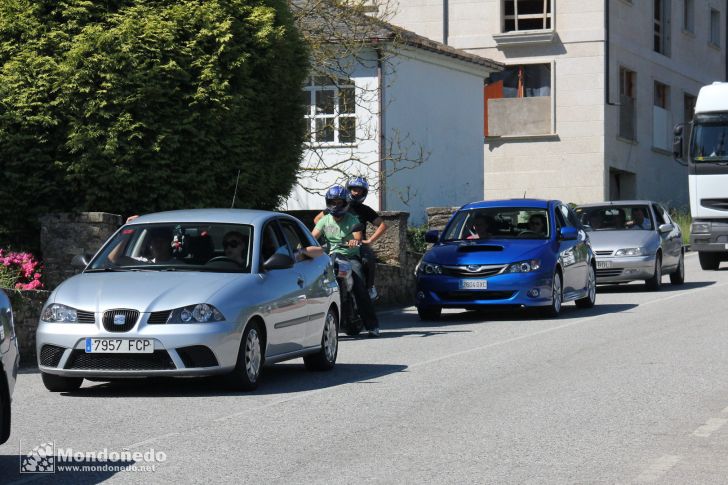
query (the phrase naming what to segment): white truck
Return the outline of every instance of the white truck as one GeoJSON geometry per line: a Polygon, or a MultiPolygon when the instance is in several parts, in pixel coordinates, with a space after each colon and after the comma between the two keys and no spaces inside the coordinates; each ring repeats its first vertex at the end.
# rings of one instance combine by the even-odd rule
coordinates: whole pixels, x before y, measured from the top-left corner
{"type": "MultiPolygon", "coordinates": [[[[700,89],[696,103],[691,133],[687,149],[687,162],[689,177],[689,192],[692,221],[690,239],[691,249],[698,252],[700,264],[703,270],[717,270],[721,261],[728,260],[728,82],[716,82],[700,89]]],[[[673,148],[674,156],[681,161],[683,157],[683,126],[678,124],[675,128],[675,136],[673,148]]]]}

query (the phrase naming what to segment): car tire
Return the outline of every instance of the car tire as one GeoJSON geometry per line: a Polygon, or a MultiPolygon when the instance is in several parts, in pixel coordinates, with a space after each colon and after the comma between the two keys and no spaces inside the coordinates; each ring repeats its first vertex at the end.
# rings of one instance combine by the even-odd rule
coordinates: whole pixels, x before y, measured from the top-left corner
{"type": "Polygon", "coordinates": [[[438,306],[417,306],[417,309],[420,320],[425,321],[435,321],[440,319],[442,311],[442,307],[438,306]]]}
{"type": "Polygon", "coordinates": [[[54,392],[70,392],[80,389],[84,379],[80,377],[68,377],[45,373],[41,373],[43,383],[47,390],[54,392]]]}
{"type": "Polygon", "coordinates": [[[335,308],[331,307],[326,315],[324,325],[321,342],[321,348],[317,353],[305,356],[303,358],[306,369],[310,371],[327,371],[333,369],[336,362],[338,351],[338,316],[335,308]]]}
{"type": "Polygon", "coordinates": [[[5,443],[9,438],[11,431],[11,400],[4,371],[0,364],[0,372],[2,372],[2,376],[0,376],[0,444],[5,443]]]}
{"type": "Polygon", "coordinates": [[[233,371],[227,376],[227,383],[234,389],[244,391],[251,391],[257,388],[261,370],[263,365],[263,352],[261,324],[257,320],[253,320],[248,323],[243,333],[235,367],[233,371]]]}
{"type": "Polygon", "coordinates": [[[670,278],[671,284],[678,285],[683,284],[685,280],[684,257],[684,253],[681,252],[677,269],[672,273],[670,274],[670,278]]]}
{"type": "Polygon", "coordinates": [[[658,253],[656,257],[655,264],[655,270],[653,276],[645,281],[646,286],[649,291],[658,291],[661,289],[662,279],[662,256],[658,253]]]}
{"type": "Polygon", "coordinates": [[[714,252],[698,252],[699,262],[702,270],[718,270],[721,260],[720,253],[714,252]]]}
{"type": "Polygon", "coordinates": [[[554,274],[552,281],[552,297],[550,305],[541,309],[542,316],[547,317],[554,318],[559,316],[561,312],[563,293],[562,281],[560,272],[556,271],[554,274]]]}
{"type": "Polygon", "coordinates": [[[596,279],[594,266],[589,265],[588,274],[587,289],[588,293],[586,297],[579,299],[575,302],[576,306],[580,308],[591,308],[595,305],[596,299],[596,279]]]}

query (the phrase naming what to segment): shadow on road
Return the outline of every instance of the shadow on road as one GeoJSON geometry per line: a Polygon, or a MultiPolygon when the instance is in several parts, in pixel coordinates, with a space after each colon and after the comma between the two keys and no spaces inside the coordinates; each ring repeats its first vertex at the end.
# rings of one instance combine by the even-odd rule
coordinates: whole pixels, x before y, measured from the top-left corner
{"type": "Polygon", "coordinates": [[[675,285],[668,283],[663,283],[660,290],[656,292],[648,290],[644,284],[632,284],[610,285],[599,285],[597,288],[597,293],[648,293],[652,294],[661,293],[666,293],[690,290],[711,286],[717,283],[714,281],[702,281],[700,282],[686,282],[681,285],[675,285]]]}
{"type": "Polygon", "coordinates": [[[446,330],[449,324],[493,324],[513,322],[525,322],[555,320],[569,320],[611,313],[625,312],[636,308],[639,304],[618,304],[614,303],[602,304],[597,300],[597,304],[592,309],[584,309],[578,308],[573,304],[566,304],[562,309],[561,315],[555,319],[544,318],[539,316],[533,309],[494,309],[472,310],[459,310],[443,313],[438,321],[421,321],[413,307],[403,308],[398,311],[390,310],[387,315],[387,321],[383,328],[382,337],[395,336],[417,335],[428,336],[447,333],[464,332],[470,332],[466,330],[446,330]],[[401,329],[406,329],[406,331],[397,332],[401,329]]]}
{"type": "MultiPolygon", "coordinates": [[[[133,461],[120,460],[116,461],[77,461],[61,462],[58,458],[58,450],[56,450],[56,460],[44,459],[43,464],[54,471],[43,473],[20,473],[21,458],[18,454],[8,455],[0,455],[0,482],[4,484],[22,483],[45,484],[69,484],[78,485],[102,483],[118,473],[123,472],[129,477],[135,477],[141,480],[146,475],[154,475],[149,472],[132,472],[124,469],[128,467],[143,467],[147,465],[142,462],[138,464],[133,461]]],[[[28,449],[23,449],[24,455],[32,450],[32,446],[28,449]]],[[[27,464],[30,470],[36,469],[33,465],[27,464]]]]}
{"type": "Polygon", "coordinates": [[[370,381],[386,375],[404,371],[407,365],[363,364],[337,364],[333,370],[328,372],[311,372],[306,370],[303,364],[295,362],[289,363],[280,363],[263,369],[258,390],[250,392],[231,391],[219,377],[196,378],[156,378],[120,379],[109,382],[99,382],[85,381],[83,387],[77,391],[61,394],[62,396],[84,398],[122,398],[131,397],[140,398],[179,397],[241,396],[256,395],[281,394],[310,391],[352,383],[370,381]]]}

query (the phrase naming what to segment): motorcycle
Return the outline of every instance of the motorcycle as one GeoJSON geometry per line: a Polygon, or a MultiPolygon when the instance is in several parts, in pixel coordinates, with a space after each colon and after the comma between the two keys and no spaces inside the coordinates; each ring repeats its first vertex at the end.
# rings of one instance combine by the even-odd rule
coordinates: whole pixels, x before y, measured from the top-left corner
{"type": "Polygon", "coordinates": [[[350,336],[357,336],[364,328],[364,322],[359,313],[357,303],[353,291],[354,282],[351,262],[344,257],[337,253],[333,253],[332,257],[334,266],[334,270],[340,290],[341,300],[341,310],[340,329],[350,336]]]}

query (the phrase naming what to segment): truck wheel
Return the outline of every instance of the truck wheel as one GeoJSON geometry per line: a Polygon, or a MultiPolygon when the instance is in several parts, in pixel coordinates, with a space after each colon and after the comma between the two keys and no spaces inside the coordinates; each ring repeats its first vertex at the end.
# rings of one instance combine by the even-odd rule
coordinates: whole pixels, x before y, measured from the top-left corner
{"type": "Polygon", "coordinates": [[[720,264],[720,253],[714,252],[700,252],[698,253],[700,265],[703,270],[717,270],[720,264]]]}

